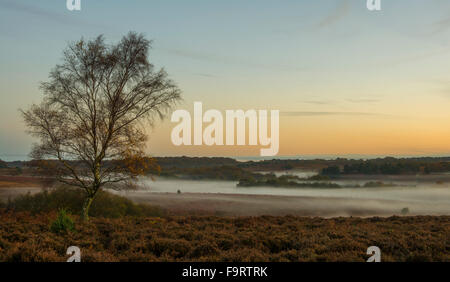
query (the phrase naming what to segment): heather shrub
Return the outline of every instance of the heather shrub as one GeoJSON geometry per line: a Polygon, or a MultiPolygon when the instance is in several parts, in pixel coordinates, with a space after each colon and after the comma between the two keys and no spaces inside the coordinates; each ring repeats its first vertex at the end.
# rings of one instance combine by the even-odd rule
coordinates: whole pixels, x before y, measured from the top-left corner
{"type": "Polygon", "coordinates": [[[0,257],[1,261],[8,262],[52,262],[63,261],[61,257],[52,249],[44,249],[33,241],[26,241],[22,243],[16,243],[11,246],[11,248],[7,249],[4,254],[0,257]]]}
{"type": "Polygon", "coordinates": [[[77,224],[76,232],[70,232],[63,234],[55,234],[49,229],[50,221],[58,216],[55,212],[32,215],[27,213],[0,211],[0,261],[67,261],[66,249],[70,246],[78,246],[81,250],[81,258],[82,262],[95,261],[241,261],[245,262],[312,261],[341,261],[362,262],[368,259],[366,252],[368,246],[377,245],[382,251],[382,261],[450,261],[448,238],[450,227],[450,216],[427,216],[378,218],[377,220],[356,218],[340,218],[330,219],[291,217],[241,217],[237,221],[244,224],[237,227],[236,218],[230,217],[167,216],[163,218],[128,217],[116,218],[93,217],[88,223],[77,224]]]}
{"type": "Polygon", "coordinates": [[[157,239],[153,239],[147,246],[147,250],[157,256],[161,256],[163,254],[167,255],[174,258],[180,258],[186,256],[189,251],[191,250],[192,246],[188,241],[181,239],[175,239],[159,238],[157,239]]]}
{"type": "Polygon", "coordinates": [[[215,243],[207,242],[203,242],[199,244],[192,249],[189,254],[189,257],[193,258],[197,258],[205,256],[211,256],[215,255],[220,252],[219,251],[215,243]]]}

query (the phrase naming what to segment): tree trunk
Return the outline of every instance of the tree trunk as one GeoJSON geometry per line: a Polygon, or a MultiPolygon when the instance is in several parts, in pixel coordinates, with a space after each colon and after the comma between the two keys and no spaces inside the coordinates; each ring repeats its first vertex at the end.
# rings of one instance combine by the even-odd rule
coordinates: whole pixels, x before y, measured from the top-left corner
{"type": "Polygon", "coordinates": [[[99,162],[96,162],[94,170],[93,169],[94,175],[94,182],[91,188],[92,189],[87,189],[87,196],[84,203],[82,211],[82,220],[86,223],[89,219],[89,209],[96,194],[100,187],[100,166],[101,166],[99,162]]]}
{"type": "Polygon", "coordinates": [[[88,195],[85,200],[82,211],[82,220],[86,222],[89,220],[89,209],[91,205],[94,198],[94,196],[88,195]]]}

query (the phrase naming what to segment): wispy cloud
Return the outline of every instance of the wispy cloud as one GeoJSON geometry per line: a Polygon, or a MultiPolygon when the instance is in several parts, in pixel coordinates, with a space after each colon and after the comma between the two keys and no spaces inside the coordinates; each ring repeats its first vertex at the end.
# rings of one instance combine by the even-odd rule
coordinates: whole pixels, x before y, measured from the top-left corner
{"type": "Polygon", "coordinates": [[[450,52],[450,47],[445,47],[447,48],[442,48],[438,50],[429,51],[425,53],[408,56],[400,57],[394,59],[389,61],[385,61],[376,63],[375,66],[379,66],[390,67],[407,64],[416,63],[432,58],[441,56],[446,55],[450,52]]]}
{"type": "Polygon", "coordinates": [[[309,100],[305,101],[301,101],[301,103],[309,104],[322,105],[328,105],[335,104],[335,102],[334,101],[318,100],[309,100]]]}
{"type": "Polygon", "coordinates": [[[438,95],[445,98],[450,98],[450,81],[446,80],[432,80],[433,83],[436,84],[437,88],[439,89],[438,92],[439,93],[438,95]]]}
{"type": "Polygon", "coordinates": [[[201,73],[192,73],[193,75],[205,77],[211,78],[215,78],[216,76],[211,74],[201,73]]]}
{"type": "Polygon", "coordinates": [[[245,67],[263,69],[274,69],[280,71],[296,71],[294,72],[303,71],[307,69],[301,67],[289,65],[284,65],[273,63],[263,63],[243,58],[239,58],[235,57],[218,55],[195,51],[178,49],[166,48],[153,48],[158,49],[166,53],[177,56],[188,58],[193,60],[214,62],[224,64],[228,64],[237,65],[245,67]]]}
{"type": "MultiPolygon", "coordinates": [[[[381,101],[380,99],[372,98],[349,98],[342,101],[345,102],[359,104],[376,103],[381,101]]],[[[320,105],[333,105],[341,103],[339,101],[325,100],[306,100],[305,101],[301,101],[299,102],[305,104],[320,105]]]]}
{"type": "Polygon", "coordinates": [[[349,0],[345,0],[341,1],[338,1],[336,8],[324,18],[316,25],[316,28],[324,28],[330,26],[334,24],[346,16],[349,12],[350,8],[350,4],[349,0]]]}
{"type": "Polygon", "coordinates": [[[360,98],[356,99],[348,99],[345,101],[352,103],[376,103],[382,101],[379,99],[363,98],[360,98]]]}
{"type": "Polygon", "coordinates": [[[450,27],[450,17],[447,17],[435,22],[432,26],[433,30],[432,30],[431,34],[435,34],[440,33],[447,31],[450,27]]]}
{"type": "Polygon", "coordinates": [[[335,116],[377,116],[390,117],[394,117],[391,115],[378,113],[362,112],[345,112],[323,111],[318,112],[306,111],[283,111],[279,113],[282,116],[335,116]]]}

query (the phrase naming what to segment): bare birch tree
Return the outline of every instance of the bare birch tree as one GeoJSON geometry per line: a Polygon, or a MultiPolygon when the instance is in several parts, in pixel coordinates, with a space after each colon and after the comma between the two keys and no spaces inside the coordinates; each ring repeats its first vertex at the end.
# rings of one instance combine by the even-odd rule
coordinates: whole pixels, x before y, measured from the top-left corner
{"type": "Polygon", "coordinates": [[[42,103],[21,111],[30,134],[40,139],[39,143],[35,144],[30,154],[32,158],[47,164],[52,163],[52,172],[60,182],[81,188],[86,192],[86,199],[82,209],[82,219],[88,220],[89,207],[98,191],[104,186],[129,180],[143,173],[149,164],[144,152],[147,136],[143,125],[146,120],[151,123],[158,117],[162,118],[167,112],[180,98],[180,91],[163,70],[155,71],[153,66],[149,63],[148,53],[151,43],[143,35],[130,32],[116,45],[107,45],[101,35],[90,41],[81,40],[70,44],[64,52],[62,62],[49,73],[49,81],[41,84],[44,95],[42,103]],[[41,160],[54,160],[48,162],[41,160]]]}

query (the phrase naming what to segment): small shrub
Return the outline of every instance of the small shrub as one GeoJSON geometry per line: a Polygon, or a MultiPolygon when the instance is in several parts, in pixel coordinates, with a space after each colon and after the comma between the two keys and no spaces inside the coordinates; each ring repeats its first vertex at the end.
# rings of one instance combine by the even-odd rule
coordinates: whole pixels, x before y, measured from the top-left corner
{"type": "Polygon", "coordinates": [[[69,231],[73,231],[75,228],[73,220],[69,217],[65,209],[61,209],[59,212],[57,217],[55,221],[53,221],[50,227],[50,230],[55,233],[63,234],[68,232],[69,231]]]}
{"type": "Polygon", "coordinates": [[[409,214],[410,211],[408,207],[406,207],[401,210],[401,214],[404,215],[409,214]]]}

